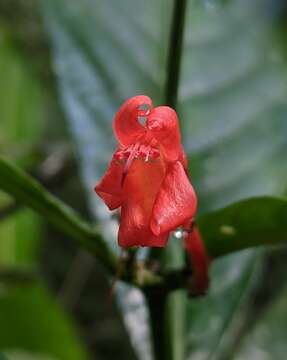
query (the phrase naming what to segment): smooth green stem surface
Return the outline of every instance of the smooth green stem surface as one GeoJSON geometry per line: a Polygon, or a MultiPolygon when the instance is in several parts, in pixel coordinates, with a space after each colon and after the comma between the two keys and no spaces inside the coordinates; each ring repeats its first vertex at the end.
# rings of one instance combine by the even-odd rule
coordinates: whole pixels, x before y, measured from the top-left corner
{"type": "Polygon", "coordinates": [[[176,108],[177,104],[181,62],[184,31],[184,25],[185,15],[187,4],[187,0],[175,0],[174,4],[172,22],[170,34],[168,54],[167,65],[167,78],[165,88],[165,99],[166,104],[173,108],[176,108]]]}
{"type": "MultiPolygon", "coordinates": [[[[166,80],[164,92],[164,98],[165,104],[175,109],[176,109],[178,100],[178,94],[183,43],[184,33],[185,16],[187,4],[187,0],[174,0],[173,5],[172,20],[170,32],[168,54],[166,80]]],[[[173,349],[175,340],[170,338],[171,334],[163,332],[169,319],[170,320],[175,309],[171,309],[167,314],[165,310],[166,306],[166,295],[164,295],[165,291],[163,291],[163,295],[159,298],[155,304],[150,303],[150,310],[152,321],[152,327],[156,326],[161,335],[161,337],[153,330],[153,339],[155,350],[156,359],[172,359],[174,353],[173,349]],[[171,349],[171,354],[166,354],[167,349],[171,349]],[[154,310],[153,306],[156,307],[154,310]]],[[[168,281],[165,279],[163,288],[173,286],[172,282],[168,281]]],[[[176,246],[181,253],[184,250],[179,249],[180,244],[176,246]]],[[[164,258],[167,257],[167,250],[164,253],[164,258]]]]}

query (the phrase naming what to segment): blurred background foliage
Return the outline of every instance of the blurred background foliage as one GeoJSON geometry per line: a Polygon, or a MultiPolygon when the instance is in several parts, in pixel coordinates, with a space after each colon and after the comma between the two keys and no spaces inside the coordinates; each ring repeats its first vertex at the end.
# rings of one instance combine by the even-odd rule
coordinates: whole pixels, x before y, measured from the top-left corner
{"type": "MultiPolygon", "coordinates": [[[[45,0],[0,0],[0,151],[28,171],[59,197],[91,219],[97,215],[109,240],[114,237],[114,222],[92,194],[92,187],[105,168],[114,147],[111,124],[114,111],[125,98],[142,92],[151,96],[156,104],[165,102],[166,68],[173,2],[164,0],[150,1],[45,0]]],[[[185,146],[189,156],[191,175],[200,197],[200,213],[205,212],[253,195],[287,193],[286,147],[287,143],[286,20],[287,8],[284,1],[210,0],[189,0],[187,8],[178,107],[185,146]]],[[[0,193],[0,350],[9,359],[132,359],[140,352],[139,358],[149,359],[145,325],[146,319],[138,309],[146,308],[141,299],[133,301],[134,290],[123,288],[121,294],[126,297],[126,306],[108,303],[109,284],[102,270],[88,253],[79,249],[30,210],[23,208],[4,193],[0,193]],[[133,349],[120,312],[133,335],[133,349]]],[[[285,275],[287,254],[285,249],[260,250],[235,254],[217,261],[212,268],[210,294],[202,299],[188,300],[184,294],[174,294],[168,308],[170,340],[170,350],[175,359],[217,360],[250,358],[284,360],[286,351],[287,317],[285,275]]],[[[167,260],[171,266],[180,262],[181,255],[175,243],[171,242],[172,257],[167,260]]]]}

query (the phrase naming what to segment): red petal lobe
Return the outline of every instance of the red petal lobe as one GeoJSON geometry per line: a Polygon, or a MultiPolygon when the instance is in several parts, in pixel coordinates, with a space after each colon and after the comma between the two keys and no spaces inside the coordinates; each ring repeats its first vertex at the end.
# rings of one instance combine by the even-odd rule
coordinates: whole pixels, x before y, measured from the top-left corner
{"type": "Polygon", "coordinates": [[[208,271],[210,260],[206,252],[203,241],[202,241],[200,233],[196,226],[191,232],[185,236],[185,247],[189,255],[190,260],[192,267],[192,280],[193,289],[191,289],[195,295],[205,294],[209,284],[208,271]]]}
{"type": "Polygon", "coordinates": [[[144,95],[140,95],[131,98],[124,102],[117,113],[114,119],[113,126],[115,135],[122,146],[128,146],[136,141],[139,136],[144,133],[144,128],[139,121],[139,116],[144,116],[150,112],[152,108],[152,102],[150,98],[144,95]]]}
{"type": "Polygon", "coordinates": [[[127,195],[125,200],[122,205],[121,212],[121,219],[119,233],[119,245],[123,247],[137,246],[164,247],[168,238],[168,234],[166,233],[158,236],[153,233],[150,228],[150,223],[154,201],[161,185],[165,174],[165,165],[161,158],[159,158],[153,161],[147,162],[140,159],[135,159],[130,168],[124,183],[124,191],[127,195]]]}
{"type": "Polygon", "coordinates": [[[122,204],[124,197],[123,188],[122,190],[121,182],[123,174],[123,166],[120,162],[113,158],[109,165],[109,166],[105,174],[98,184],[95,187],[95,191],[103,200],[110,210],[113,210],[117,208],[122,204]]]}
{"type": "Polygon", "coordinates": [[[162,147],[165,158],[169,161],[174,161],[178,159],[181,148],[181,142],[180,133],[177,114],[172,108],[165,106],[160,106],[155,108],[154,108],[148,118],[148,127],[155,139],[159,142],[162,147]]]}
{"type": "Polygon", "coordinates": [[[187,171],[188,169],[188,160],[184,150],[182,146],[181,144],[181,146],[178,159],[182,164],[185,170],[187,171]]]}
{"type": "Polygon", "coordinates": [[[153,233],[157,235],[174,230],[177,227],[181,225],[186,221],[194,217],[197,207],[197,198],[193,188],[190,183],[182,164],[179,160],[169,166],[169,168],[166,175],[156,199],[153,209],[151,222],[150,226],[153,233]]]}

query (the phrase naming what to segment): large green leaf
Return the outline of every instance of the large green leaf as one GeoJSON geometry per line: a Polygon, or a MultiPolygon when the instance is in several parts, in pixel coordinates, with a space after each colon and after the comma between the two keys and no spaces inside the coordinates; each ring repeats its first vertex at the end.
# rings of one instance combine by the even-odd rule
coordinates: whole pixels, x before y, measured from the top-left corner
{"type": "Polygon", "coordinates": [[[285,358],[287,347],[285,339],[286,339],[286,327],[287,313],[286,302],[287,288],[285,286],[279,297],[276,297],[268,310],[260,320],[255,329],[253,329],[250,335],[246,338],[238,352],[236,359],[240,360],[250,358],[257,357],[261,359],[269,359],[280,360],[285,358]]]}
{"type": "MultiPolygon", "coordinates": [[[[251,3],[245,0],[229,1],[224,5],[220,2],[214,2],[208,6],[202,1],[190,1],[187,15],[185,47],[180,92],[180,111],[186,144],[190,157],[191,174],[199,194],[200,204],[200,212],[216,208],[242,198],[262,194],[280,194],[286,182],[287,170],[284,154],[287,142],[286,68],[279,51],[274,45],[271,24],[265,14],[264,3],[255,1],[251,3]]],[[[228,257],[213,265],[211,273],[211,290],[205,299],[190,302],[190,313],[188,325],[188,353],[192,359],[217,358],[216,351],[223,337],[232,327],[232,322],[242,300],[246,299],[252,286],[256,271],[252,275],[252,270],[257,267],[252,251],[228,257]]],[[[207,220],[205,231],[209,232],[207,220]]],[[[266,218],[262,217],[261,221],[265,222],[266,218]]]]}
{"type": "MultiPolygon", "coordinates": [[[[281,152],[286,146],[286,96],[285,69],[278,52],[271,42],[271,29],[268,19],[261,14],[264,5],[241,0],[231,1],[224,5],[220,2],[195,1],[190,1],[187,13],[186,32],[181,83],[179,95],[179,109],[186,148],[189,156],[192,177],[199,195],[201,213],[249,196],[279,193],[286,180],[286,164],[281,152]]],[[[103,172],[110,158],[114,146],[111,124],[114,113],[121,100],[139,93],[146,93],[152,97],[155,103],[162,103],[164,90],[167,46],[171,15],[170,1],[100,1],[52,0],[43,2],[43,8],[54,51],[55,70],[59,78],[60,93],[79,152],[83,176],[91,206],[102,222],[105,235],[115,244],[115,225],[110,220],[110,216],[92,193],[92,188],[103,172]]],[[[210,293],[204,300],[192,300],[187,310],[191,313],[188,325],[188,351],[195,359],[208,357],[217,347],[223,333],[228,330],[240,300],[246,297],[253,281],[256,255],[251,251],[218,261],[212,268],[212,285],[210,293]]],[[[144,345],[147,336],[146,313],[139,293],[134,290],[127,292],[121,287],[119,297],[126,322],[130,327],[132,340],[138,347],[140,356],[144,358],[147,350],[144,345]]],[[[178,338],[184,334],[183,321],[179,327],[178,338]]],[[[171,317],[176,318],[177,306],[170,309],[175,312],[171,317]]]]}
{"type": "Polygon", "coordinates": [[[31,74],[25,65],[26,65],[9,36],[8,32],[0,28],[0,67],[1,81],[2,85],[0,89],[0,114],[1,118],[0,127],[0,151],[10,150],[11,153],[13,145],[14,156],[18,155],[27,147],[39,140],[43,129],[44,101],[44,95],[37,80],[31,74]]]}
{"type": "Polygon", "coordinates": [[[287,198],[263,197],[256,197],[240,201],[224,208],[210,213],[199,218],[198,223],[209,255],[214,258],[239,250],[245,249],[249,247],[253,247],[266,245],[287,244],[287,198]]]}

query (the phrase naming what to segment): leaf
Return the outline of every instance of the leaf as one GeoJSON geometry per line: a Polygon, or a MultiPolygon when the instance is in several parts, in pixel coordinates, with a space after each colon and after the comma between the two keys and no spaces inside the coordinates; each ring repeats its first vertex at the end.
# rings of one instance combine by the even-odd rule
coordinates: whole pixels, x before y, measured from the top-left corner
{"type": "Polygon", "coordinates": [[[5,151],[5,148],[10,148],[13,143],[14,153],[20,152],[24,149],[37,141],[41,135],[43,124],[42,120],[44,112],[44,94],[40,88],[38,81],[32,76],[10,38],[8,32],[4,31],[1,26],[0,33],[0,52],[1,56],[0,65],[0,70],[2,87],[0,89],[0,113],[1,117],[0,130],[0,152],[5,151]]]}
{"type": "MultiPolygon", "coordinates": [[[[41,133],[43,122],[41,122],[44,105],[43,95],[36,80],[31,75],[25,66],[23,60],[9,37],[9,33],[0,28],[0,74],[1,78],[0,99],[0,151],[10,150],[15,155],[38,140],[41,133]],[[13,151],[11,144],[14,144],[13,151]]],[[[1,238],[0,251],[0,265],[32,265],[35,261],[35,255],[34,251],[38,239],[39,221],[29,210],[18,214],[12,219],[8,220],[4,223],[0,223],[0,234],[1,238]],[[24,234],[25,239],[20,239],[18,233],[24,234]],[[26,235],[29,231],[29,236],[26,235]]],[[[10,202],[0,192],[0,205],[10,202]]]]}
{"type": "Polygon", "coordinates": [[[287,226],[286,222],[287,216],[287,199],[270,197],[257,197],[240,201],[225,208],[201,217],[198,222],[209,255],[214,258],[239,250],[257,246],[283,244],[287,242],[287,226]]]}
{"type": "Polygon", "coordinates": [[[257,356],[263,359],[283,359],[286,352],[286,321],[287,317],[286,304],[286,299],[287,289],[286,285],[281,292],[280,296],[276,297],[268,310],[259,320],[258,324],[244,341],[238,352],[237,358],[238,360],[250,358],[257,356]]]}
{"type": "MultiPolygon", "coordinates": [[[[259,277],[252,287],[252,295],[247,298],[239,299],[239,306],[242,309],[233,316],[232,327],[228,332],[224,332],[217,347],[216,356],[217,359],[229,359],[233,354],[237,354],[236,357],[241,356],[237,353],[241,346],[243,341],[248,339],[252,332],[257,332],[257,328],[261,322],[262,317],[265,318],[266,312],[270,313],[270,318],[275,311],[274,318],[277,312],[272,304],[278,301],[279,296],[285,300],[286,294],[282,289],[286,288],[286,263],[287,247],[284,248],[274,248],[270,251],[264,251],[264,262],[260,262],[260,268],[259,277]]],[[[274,334],[280,329],[279,325],[278,330],[273,328],[265,331],[275,335],[274,343],[284,341],[284,331],[281,332],[282,338],[274,334]]],[[[270,352],[275,352],[273,358],[277,358],[275,347],[269,346],[270,352]]],[[[271,323],[266,323],[267,327],[271,327],[271,323]]],[[[282,319],[284,319],[284,312],[282,312],[282,319]]],[[[250,350],[255,348],[250,346],[250,350]]]]}
{"type": "MultiPolygon", "coordinates": [[[[180,92],[180,112],[185,143],[189,154],[191,176],[199,196],[200,213],[220,208],[238,200],[253,196],[282,193],[286,183],[287,171],[284,155],[287,144],[286,68],[279,50],[273,42],[271,21],[265,14],[265,5],[260,2],[248,2],[244,0],[233,0],[224,5],[213,1],[210,7],[199,1],[190,1],[186,22],[186,33],[180,92]]],[[[195,300],[189,304],[188,337],[188,358],[197,359],[217,359],[217,349],[224,334],[231,330],[233,321],[241,303],[239,299],[247,299],[255,280],[260,260],[255,253],[251,251],[225,258],[214,264],[211,270],[211,289],[205,300],[195,300]]],[[[258,211],[257,225],[260,221],[266,222],[265,214],[259,209],[254,213],[247,212],[254,220],[258,211]],[[260,220],[259,215],[265,216],[260,220]]],[[[209,236],[217,230],[211,226],[210,233],[208,219],[202,226],[202,230],[209,236]]],[[[254,231],[250,223],[249,230],[254,231]]]]}
{"type": "Polygon", "coordinates": [[[40,285],[35,284],[22,287],[2,289],[0,296],[0,321],[1,325],[0,334],[0,348],[4,353],[8,350],[17,350],[21,349],[31,353],[40,354],[51,356],[52,359],[73,360],[87,359],[87,356],[81,347],[73,330],[72,324],[53,300],[48,292],[40,285]]]}

